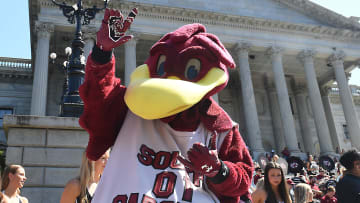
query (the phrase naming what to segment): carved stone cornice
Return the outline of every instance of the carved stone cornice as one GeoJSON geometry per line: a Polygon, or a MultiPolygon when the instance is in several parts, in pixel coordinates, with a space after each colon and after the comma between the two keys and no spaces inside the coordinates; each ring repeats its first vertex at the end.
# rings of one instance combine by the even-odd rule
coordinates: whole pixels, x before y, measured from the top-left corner
{"type": "Polygon", "coordinates": [[[141,33],[130,30],[128,30],[126,33],[126,35],[132,35],[133,37],[132,39],[125,43],[124,47],[125,45],[125,47],[130,46],[136,46],[137,43],[140,38],[140,34],[141,33]]]}
{"type": "Polygon", "coordinates": [[[232,49],[234,53],[235,52],[238,56],[241,53],[247,53],[249,52],[251,47],[250,43],[244,42],[240,42],[236,43],[232,49]]]}
{"type": "Polygon", "coordinates": [[[128,47],[132,47],[136,46],[138,40],[136,39],[138,38],[133,37],[132,39],[128,41],[124,44],[125,48],[128,47]]]}
{"type": "Polygon", "coordinates": [[[129,29],[126,33],[126,35],[132,35],[133,36],[132,40],[138,41],[140,39],[141,33],[140,33],[136,31],[134,31],[130,29],[130,31],[129,29]]]}
{"type": "Polygon", "coordinates": [[[50,23],[46,23],[37,21],[35,23],[35,31],[37,34],[37,36],[41,38],[46,37],[50,37],[50,34],[54,32],[54,25],[50,23]]]}
{"type": "Polygon", "coordinates": [[[295,92],[294,90],[295,95],[305,95],[307,92],[307,87],[304,85],[298,85],[297,87],[296,85],[295,92]]]}
{"type": "MultiPolygon", "coordinates": [[[[306,35],[316,37],[328,38],[337,40],[360,39],[360,29],[352,30],[346,30],[342,27],[336,28],[325,26],[292,23],[267,19],[244,16],[228,15],[219,13],[172,7],[141,3],[141,4],[133,2],[121,1],[113,1],[111,4],[112,7],[121,10],[125,15],[130,12],[132,8],[137,7],[139,11],[138,17],[140,17],[170,21],[174,21],[188,23],[196,22],[208,25],[215,25],[238,29],[263,31],[266,32],[285,33],[306,35]]],[[[43,7],[50,7],[54,8],[57,7],[48,0],[40,0],[39,4],[43,7]]],[[[277,0],[280,1],[301,1],[299,0],[277,0]]],[[[88,6],[93,6],[89,3],[83,3],[88,6]]],[[[332,21],[336,23],[336,20],[332,21]]]]}
{"type": "Polygon", "coordinates": [[[306,59],[310,59],[309,58],[311,59],[315,57],[313,56],[315,56],[317,52],[315,50],[311,49],[309,49],[301,51],[298,55],[298,59],[302,62],[304,63],[306,59]]]}
{"type": "Polygon", "coordinates": [[[33,77],[32,72],[28,72],[20,71],[22,72],[10,70],[9,71],[5,71],[0,69],[0,78],[13,78],[17,79],[15,78],[22,79],[32,79],[33,77]]]}
{"type": "Polygon", "coordinates": [[[276,46],[273,46],[269,47],[266,51],[266,55],[273,57],[273,56],[280,55],[284,52],[284,49],[280,47],[276,46]]]}
{"type": "Polygon", "coordinates": [[[328,62],[331,64],[333,64],[333,67],[335,63],[343,63],[345,56],[345,55],[344,51],[338,51],[334,52],[330,57],[329,55],[328,62]]]}

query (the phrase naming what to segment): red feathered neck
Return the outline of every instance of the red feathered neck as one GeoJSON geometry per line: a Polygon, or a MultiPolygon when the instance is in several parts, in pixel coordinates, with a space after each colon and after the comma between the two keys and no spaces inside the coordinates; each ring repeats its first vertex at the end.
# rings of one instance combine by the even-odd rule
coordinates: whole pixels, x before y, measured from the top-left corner
{"type": "Polygon", "coordinates": [[[201,101],[189,109],[178,114],[161,119],[164,122],[169,124],[174,130],[181,131],[187,131],[191,132],[196,130],[201,122],[203,123],[206,128],[211,131],[215,131],[220,132],[226,131],[232,128],[232,122],[230,118],[220,106],[210,97],[201,101]]]}

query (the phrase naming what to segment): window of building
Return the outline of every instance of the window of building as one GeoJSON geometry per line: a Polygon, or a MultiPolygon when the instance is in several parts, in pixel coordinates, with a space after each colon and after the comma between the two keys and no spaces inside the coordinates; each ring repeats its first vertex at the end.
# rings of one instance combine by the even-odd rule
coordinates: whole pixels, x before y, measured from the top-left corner
{"type": "Polygon", "coordinates": [[[347,124],[343,124],[343,129],[344,135],[346,139],[350,139],[348,129],[347,124]]]}

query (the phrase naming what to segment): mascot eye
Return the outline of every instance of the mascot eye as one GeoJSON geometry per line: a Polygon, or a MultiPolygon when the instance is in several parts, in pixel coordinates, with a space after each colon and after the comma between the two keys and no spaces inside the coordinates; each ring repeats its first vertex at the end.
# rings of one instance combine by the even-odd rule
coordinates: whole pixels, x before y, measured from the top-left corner
{"type": "Polygon", "coordinates": [[[185,73],[185,78],[190,79],[188,80],[192,80],[195,79],[198,75],[200,71],[201,67],[201,63],[199,59],[196,59],[194,58],[189,60],[186,66],[185,73]]]}
{"type": "Polygon", "coordinates": [[[156,71],[157,75],[161,77],[165,75],[165,66],[166,56],[164,55],[160,55],[159,59],[158,60],[157,67],[156,71]]]}

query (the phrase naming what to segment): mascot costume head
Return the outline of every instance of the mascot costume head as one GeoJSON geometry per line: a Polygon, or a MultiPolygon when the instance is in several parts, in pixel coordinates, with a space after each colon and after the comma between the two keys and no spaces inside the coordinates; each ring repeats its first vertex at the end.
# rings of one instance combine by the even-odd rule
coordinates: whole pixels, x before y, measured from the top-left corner
{"type": "Polygon", "coordinates": [[[113,147],[111,155],[95,195],[94,202],[238,202],[249,199],[248,189],[251,182],[253,167],[251,158],[238,130],[238,126],[211,97],[225,87],[229,78],[227,68],[235,68],[235,63],[225,47],[215,35],[208,33],[202,24],[189,24],[165,35],[151,47],[148,59],[133,72],[128,87],[121,85],[119,79],[115,77],[115,58],[112,53],[113,49],[129,41],[132,37],[125,34],[138,12],[134,8],[125,20],[118,10],[106,10],[101,27],[97,34],[97,41],[87,62],[85,82],[80,88],[80,93],[84,102],[84,112],[79,121],[81,126],[89,132],[90,137],[87,149],[88,158],[97,160],[109,147],[113,147]]]}
{"type": "Polygon", "coordinates": [[[130,84],[126,93],[125,98],[126,103],[132,112],[145,119],[160,119],[175,115],[192,107],[201,101],[208,98],[218,92],[226,86],[228,79],[228,74],[227,67],[235,68],[233,59],[216,36],[208,33],[207,34],[204,26],[200,24],[190,24],[182,27],[172,32],[167,34],[156,43],[150,50],[150,55],[145,64],[137,68],[132,75],[130,84]]]}

